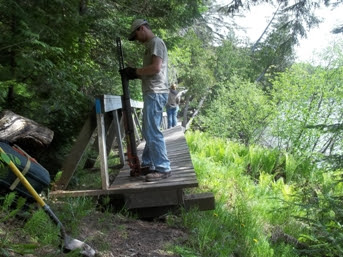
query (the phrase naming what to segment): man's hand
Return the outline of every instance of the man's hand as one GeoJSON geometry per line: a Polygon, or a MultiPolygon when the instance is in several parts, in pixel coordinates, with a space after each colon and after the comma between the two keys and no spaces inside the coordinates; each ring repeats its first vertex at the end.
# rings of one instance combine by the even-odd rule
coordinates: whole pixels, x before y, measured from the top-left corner
{"type": "Polygon", "coordinates": [[[128,80],[132,80],[137,79],[139,78],[136,71],[136,68],[128,67],[120,70],[119,71],[123,77],[124,75],[128,80]]]}

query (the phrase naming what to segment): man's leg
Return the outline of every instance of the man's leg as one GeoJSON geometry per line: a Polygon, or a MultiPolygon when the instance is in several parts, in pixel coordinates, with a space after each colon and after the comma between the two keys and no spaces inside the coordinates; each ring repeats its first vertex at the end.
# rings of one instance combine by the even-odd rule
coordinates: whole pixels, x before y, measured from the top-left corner
{"type": "Polygon", "coordinates": [[[172,108],[168,107],[167,108],[167,118],[168,128],[171,128],[172,127],[173,115],[172,108]]]}
{"type": "MultiPolygon", "coordinates": [[[[143,150],[142,157],[142,161],[141,166],[144,167],[149,167],[150,170],[155,170],[154,163],[153,165],[151,158],[150,160],[149,147],[147,143],[146,143],[144,148],[143,150]]],[[[146,124],[144,120],[145,107],[143,109],[143,115],[142,130],[143,138],[146,139],[147,137],[147,131],[146,133],[147,128],[145,124],[146,124]]],[[[143,104],[145,105],[145,103],[143,104]]]]}
{"type": "Polygon", "coordinates": [[[172,122],[172,127],[175,127],[177,124],[177,115],[178,109],[176,106],[174,109],[173,107],[172,122]]]}
{"type": "Polygon", "coordinates": [[[164,139],[163,135],[160,129],[162,120],[163,109],[167,100],[168,94],[159,94],[152,93],[144,95],[143,126],[144,136],[146,141],[146,145],[142,157],[142,163],[150,165],[150,168],[153,168],[160,172],[170,172],[170,162],[168,158],[164,139]]]}

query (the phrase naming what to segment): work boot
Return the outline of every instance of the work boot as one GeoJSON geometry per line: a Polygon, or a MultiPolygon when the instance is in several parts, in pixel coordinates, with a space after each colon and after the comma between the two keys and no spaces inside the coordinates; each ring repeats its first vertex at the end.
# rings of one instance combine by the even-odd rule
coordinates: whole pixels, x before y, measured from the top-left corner
{"type": "Polygon", "coordinates": [[[158,181],[169,177],[171,176],[171,172],[170,171],[168,172],[159,172],[158,171],[151,173],[147,174],[145,180],[148,182],[158,181]]]}
{"type": "Polygon", "coordinates": [[[143,166],[140,168],[141,174],[142,175],[144,176],[150,173],[157,172],[155,170],[151,170],[149,166],[143,166]]]}

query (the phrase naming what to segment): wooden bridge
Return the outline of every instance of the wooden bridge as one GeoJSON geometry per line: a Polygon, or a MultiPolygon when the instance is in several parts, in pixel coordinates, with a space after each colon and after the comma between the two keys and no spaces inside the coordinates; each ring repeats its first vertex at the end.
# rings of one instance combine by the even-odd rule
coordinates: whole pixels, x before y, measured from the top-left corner
{"type": "MultiPolygon", "coordinates": [[[[125,154],[123,144],[124,133],[123,124],[121,116],[121,97],[105,95],[96,99],[95,108],[84,125],[69,155],[63,165],[61,178],[56,184],[56,189],[49,194],[56,197],[69,196],[100,196],[109,195],[118,197],[122,199],[127,209],[136,211],[142,216],[149,217],[158,216],[172,210],[176,210],[181,206],[188,208],[195,207],[201,210],[209,210],[214,209],[214,197],[212,193],[190,194],[186,194],[184,189],[197,187],[198,183],[191,159],[188,146],[184,136],[184,129],[180,126],[163,130],[168,154],[171,164],[172,176],[164,180],[153,182],[146,182],[143,176],[135,177],[131,177],[129,168],[125,159],[125,154]],[[97,143],[93,146],[98,149],[100,161],[100,168],[102,188],[97,189],[75,190],[67,190],[68,185],[87,148],[94,137],[94,132],[97,136],[97,143]],[[109,151],[114,148],[117,149],[120,161],[120,170],[113,180],[109,179],[108,164],[107,160],[109,151]]],[[[141,102],[133,101],[131,103],[137,141],[137,150],[140,157],[145,144],[141,137],[141,132],[138,111],[142,109],[143,105],[141,102]]]]}

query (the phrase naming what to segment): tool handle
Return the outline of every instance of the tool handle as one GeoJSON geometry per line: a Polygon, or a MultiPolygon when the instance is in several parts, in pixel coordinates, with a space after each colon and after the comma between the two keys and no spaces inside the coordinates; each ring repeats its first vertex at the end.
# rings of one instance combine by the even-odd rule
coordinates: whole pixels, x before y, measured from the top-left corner
{"type": "Polygon", "coordinates": [[[121,41],[120,37],[117,37],[116,40],[117,49],[119,64],[119,69],[124,69],[124,64],[123,53],[122,48],[121,41]]]}
{"type": "MultiPolygon", "coordinates": [[[[134,125],[132,115],[130,98],[129,83],[128,79],[125,75],[121,74],[122,86],[123,92],[122,101],[122,105],[124,121],[125,134],[126,134],[127,147],[128,163],[131,169],[130,176],[140,176],[140,163],[139,158],[137,155],[137,150],[135,137],[134,130],[134,125]]],[[[124,68],[124,62],[122,46],[120,37],[117,37],[116,40],[119,63],[120,70],[124,68]]]]}
{"type": "Polygon", "coordinates": [[[49,205],[45,204],[43,207],[43,209],[45,212],[51,219],[60,229],[62,239],[63,238],[65,238],[67,234],[66,233],[65,227],[64,227],[62,223],[51,209],[49,205]]]}
{"type": "Polygon", "coordinates": [[[18,177],[20,181],[34,198],[38,203],[41,207],[44,207],[45,203],[41,198],[36,191],[31,185],[28,181],[22,174],[13,162],[9,157],[5,151],[0,147],[1,156],[5,163],[6,162],[7,163],[13,172],[18,177]]]}
{"type": "Polygon", "coordinates": [[[34,198],[36,201],[43,209],[46,212],[56,225],[60,227],[61,235],[63,239],[66,235],[65,229],[63,225],[56,215],[54,214],[50,208],[43,200],[36,191],[22,174],[4,150],[0,147],[0,151],[3,161],[7,163],[14,174],[18,177],[20,181],[34,198]]]}

